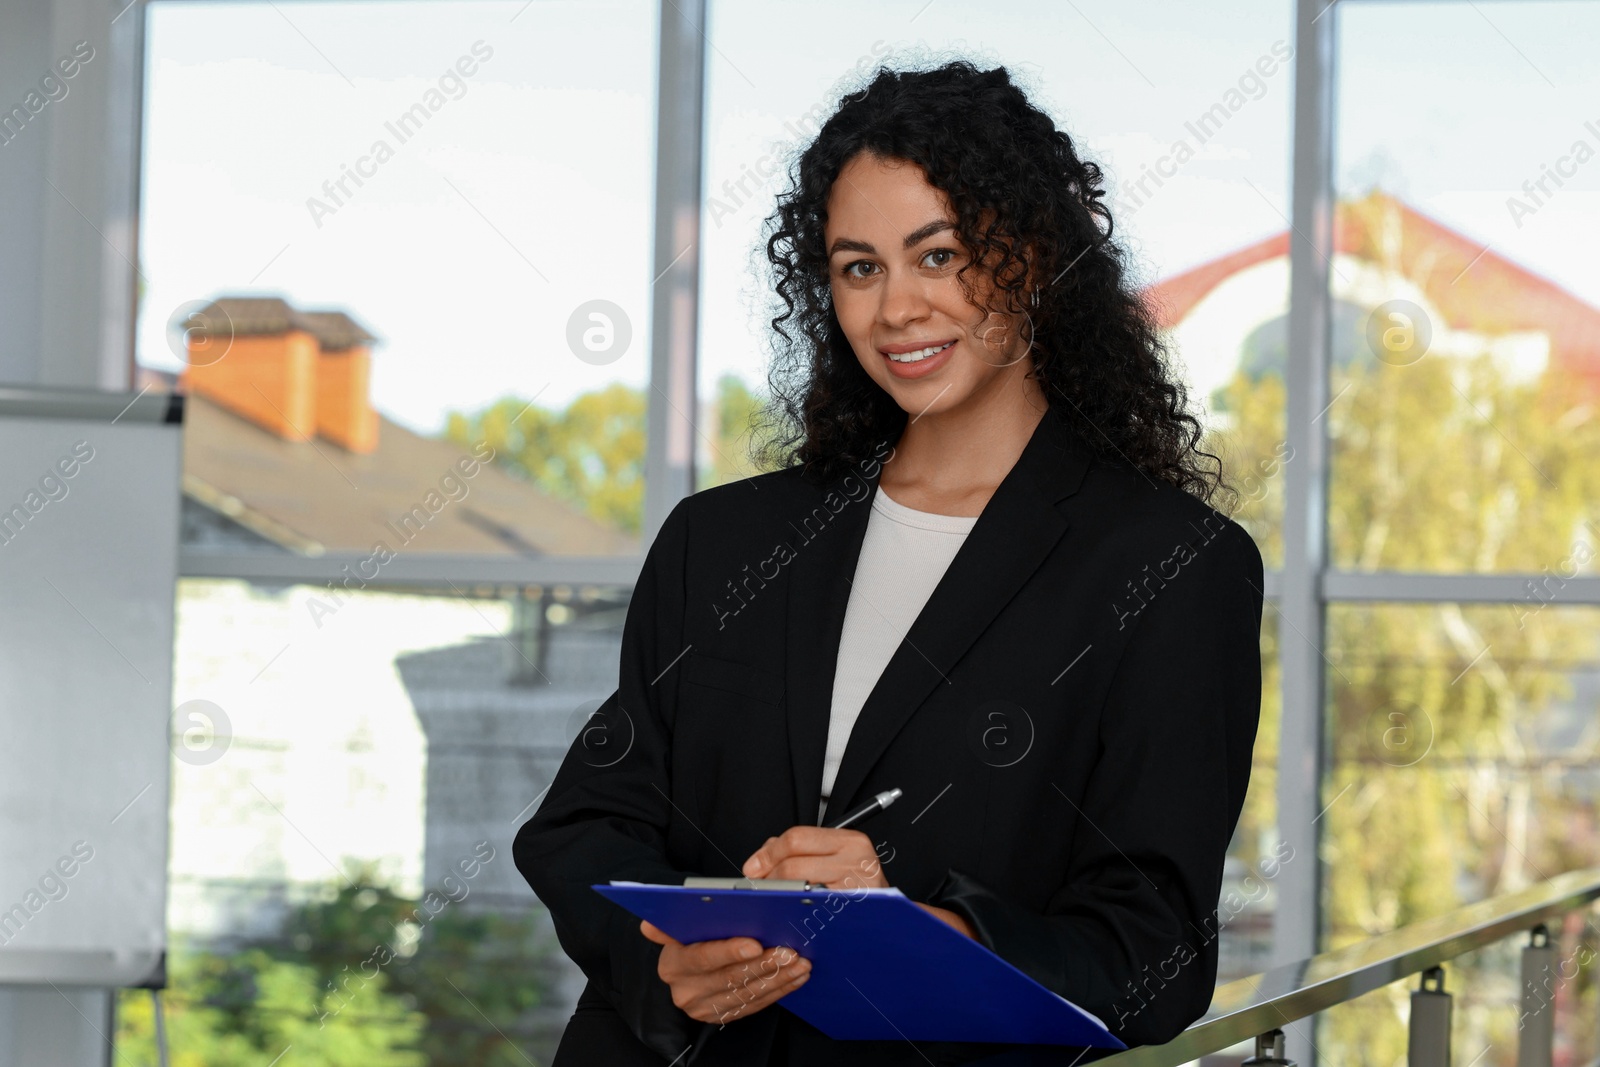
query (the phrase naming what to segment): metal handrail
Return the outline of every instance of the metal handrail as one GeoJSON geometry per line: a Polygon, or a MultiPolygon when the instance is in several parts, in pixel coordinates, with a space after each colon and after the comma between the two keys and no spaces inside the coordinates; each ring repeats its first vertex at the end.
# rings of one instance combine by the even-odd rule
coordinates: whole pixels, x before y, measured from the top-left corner
{"type": "Polygon", "coordinates": [[[1143,1046],[1096,1060],[1096,1067],[1174,1067],[1253,1038],[1352,999],[1528,929],[1544,919],[1585,906],[1600,897],[1600,867],[1565,873],[1517,892],[1505,894],[1350,945],[1218,986],[1208,1013],[1173,1040],[1160,1046],[1143,1046]]]}

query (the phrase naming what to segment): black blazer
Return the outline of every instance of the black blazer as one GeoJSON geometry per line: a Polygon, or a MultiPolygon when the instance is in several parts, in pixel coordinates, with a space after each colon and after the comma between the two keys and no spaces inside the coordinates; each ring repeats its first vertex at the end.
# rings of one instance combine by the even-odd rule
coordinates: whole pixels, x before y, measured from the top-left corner
{"type": "MultiPolygon", "coordinates": [[[[1052,409],[1000,484],[860,710],[833,787],[830,809],[840,813],[880,790],[901,787],[904,797],[860,826],[876,842],[888,880],[912,898],[962,913],[985,945],[1045,985],[1099,1016],[1130,1045],[1168,1040],[1207,1009],[1215,983],[1217,916],[1223,861],[1244,800],[1260,706],[1261,555],[1244,529],[1183,491],[1092,454],[1052,409]]],[[[680,882],[685,873],[730,876],[767,839],[798,823],[816,824],[838,641],[881,464],[876,458],[824,487],[807,483],[795,467],[700,491],[676,504],[649,550],[622,631],[620,684],[575,741],[539,810],[516,834],[514,861],[550,913],[561,945],[590,979],[558,1052],[557,1064],[675,1063],[703,1026],[675,1008],[656,968],[660,948],[640,935],[637,919],[588,888],[609,879],[680,882]]],[[[1003,1047],[832,1042],[777,1003],[711,1035],[696,1064],[817,1063],[963,1062],[1003,1047]]]]}

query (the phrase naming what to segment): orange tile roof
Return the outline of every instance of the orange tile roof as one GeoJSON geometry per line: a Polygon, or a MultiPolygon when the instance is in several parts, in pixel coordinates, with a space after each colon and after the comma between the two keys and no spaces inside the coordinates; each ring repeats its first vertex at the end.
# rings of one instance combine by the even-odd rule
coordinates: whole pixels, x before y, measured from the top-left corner
{"type": "MultiPolygon", "coordinates": [[[[185,400],[183,482],[185,495],[298,555],[342,551],[370,554],[379,540],[393,552],[459,553],[495,556],[634,555],[640,551],[639,538],[600,522],[494,464],[481,465],[473,477],[462,477],[454,467],[471,450],[451,441],[421,436],[385,418],[378,448],[372,454],[354,454],[320,439],[286,441],[205,398],[189,394],[185,400]],[[467,491],[458,501],[440,490],[440,480],[452,472],[467,491]],[[401,530],[399,520],[420,506],[427,518],[401,530]],[[431,490],[444,505],[431,513],[424,502],[431,490]]],[[[139,385],[172,389],[172,376],[141,368],[139,385]]]]}

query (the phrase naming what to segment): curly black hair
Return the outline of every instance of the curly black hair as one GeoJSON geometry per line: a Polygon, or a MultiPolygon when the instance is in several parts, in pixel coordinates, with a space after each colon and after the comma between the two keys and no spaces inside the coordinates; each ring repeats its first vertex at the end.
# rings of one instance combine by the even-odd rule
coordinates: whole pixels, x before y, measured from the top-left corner
{"type": "Polygon", "coordinates": [[[1008,314],[1026,310],[1033,336],[1031,377],[1093,451],[1209,501],[1219,488],[1231,494],[1217,457],[1199,447],[1203,429],[1188,409],[1185,387],[1171,371],[1154,315],[1129,278],[1126,252],[1112,239],[1113,225],[1098,165],[1079,156],[1070,137],[1028,99],[1004,67],[982,71],[965,59],[920,71],[877,70],[869,85],[848,94],[788,169],[789,186],[764,224],[765,249],[775,296],[772,345],[765,441],[754,452],[767,470],[800,465],[807,479],[829,481],[869,457],[876,443],[897,440],[908,416],[860,365],[833,311],[824,238],[829,192],[844,166],[861,152],[920,165],[929,184],[945,193],[957,214],[956,236],[971,255],[957,276],[970,301],[991,312],[996,304],[975,298],[966,271],[990,265],[989,291],[1008,314]],[[1038,283],[1040,305],[1028,306],[1022,294],[1038,283]]]}

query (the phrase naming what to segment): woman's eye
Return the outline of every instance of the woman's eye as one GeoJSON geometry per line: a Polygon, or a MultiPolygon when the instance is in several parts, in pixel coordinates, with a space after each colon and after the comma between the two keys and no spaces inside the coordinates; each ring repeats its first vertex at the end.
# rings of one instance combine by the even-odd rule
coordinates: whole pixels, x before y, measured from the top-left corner
{"type": "MultiPolygon", "coordinates": [[[[922,258],[925,265],[933,269],[942,269],[950,265],[959,254],[954,250],[947,248],[929,250],[922,258]],[[931,262],[930,257],[940,257],[931,262]]],[[[855,279],[864,279],[877,270],[877,265],[871,261],[861,260],[850,263],[843,267],[841,272],[845,277],[855,279]]]]}

